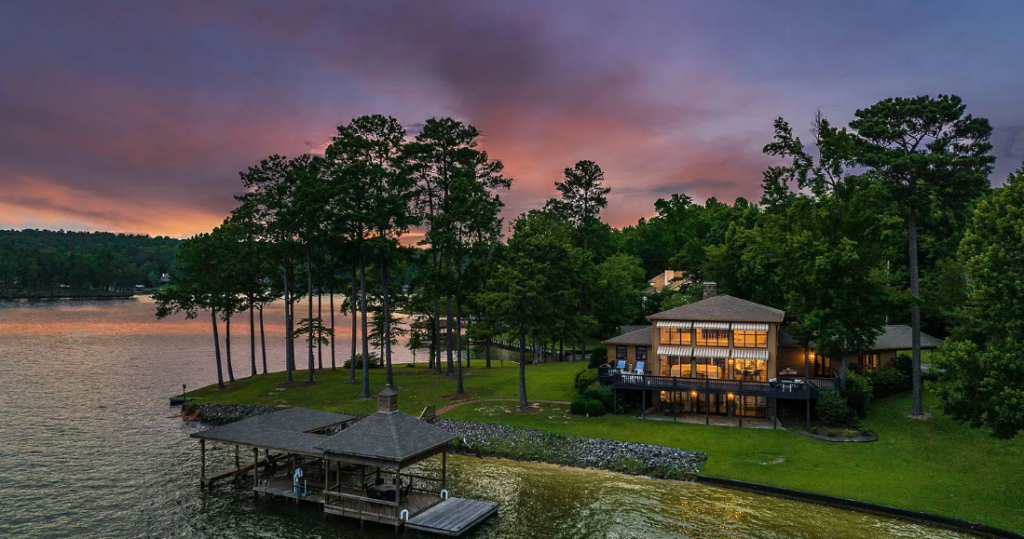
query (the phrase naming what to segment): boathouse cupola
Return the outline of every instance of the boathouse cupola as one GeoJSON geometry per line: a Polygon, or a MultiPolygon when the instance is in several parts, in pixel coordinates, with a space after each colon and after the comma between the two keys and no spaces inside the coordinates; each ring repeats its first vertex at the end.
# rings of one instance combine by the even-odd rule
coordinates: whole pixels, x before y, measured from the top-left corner
{"type": "Polygon", "coordinates": [[[397,392],[389,385],[379,393],[379,402],[378,411],[388,413],[398,411],[398,405],[397,392]]]}
{"type": "Polygon", "coordinates": [[[703,299],[707,299],[718,295],[717,287],[717,283],[713,282],[703,282],[703,299]]]}

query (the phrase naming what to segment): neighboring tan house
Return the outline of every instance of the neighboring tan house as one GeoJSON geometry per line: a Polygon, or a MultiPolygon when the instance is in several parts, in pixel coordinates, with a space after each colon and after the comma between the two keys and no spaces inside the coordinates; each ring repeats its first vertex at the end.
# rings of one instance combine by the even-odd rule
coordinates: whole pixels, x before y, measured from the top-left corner
{"type": "MultiPolygon", "coordinates": [[[[609,363],[602,368],[601,381],[616,390],[638,390],[642,392],[644,415],[651,405],[666,415],[693,413],[704,414],[707,421],[712,414],[742,417],[774,418],[778,399],[806,400],[808,408],[820,389],[838,389],[838,379],[829,359],[816,357],[812,345],[805,359],[804,348],[783,329],[784,311],[727,295],[718,295],[716,283],[704,283],[702,300],[648,316],[652,325],[630,331],[603,342],[607,347],[609,363]]],[[[851,355],[847,361],[862,363],[868,371],[893,364],[897,351],[910,348],[909,329],[905,326],[887,326],[871,351],[861,356],[851,355]]],[[[922,334],[922,348],[936,348],[942,340],[922,334]]]]}
{"type": "Polygon", "coordinates": [[[692,278],[684,276],[684,271],[666,270],[664,272],[648,280],[649,286],[644,292],[649,294],[659,292],[665,289],[673,290],[677,290],[685,286],[693,283],[692,278]]]}

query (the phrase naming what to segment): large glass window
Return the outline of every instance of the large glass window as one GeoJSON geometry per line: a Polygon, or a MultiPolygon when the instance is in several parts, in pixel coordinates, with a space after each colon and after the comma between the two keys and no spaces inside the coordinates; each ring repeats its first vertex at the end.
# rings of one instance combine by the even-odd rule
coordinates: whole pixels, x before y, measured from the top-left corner
{"type": "Polygon", "coordinates": [[[880,365],[880,359],[879,354],[862,354],[860,357],[860,364],[865,370],[870,371],[874,371],[878,369],[880,365]]]}
{"type": "Polygon", "coordinates": [[[767,348],[767,331],[733,330],[733,338],[734,346],[738,348],[767,348]]]}
{"type": "Polygon", "coordinates": [[[635,352],[637,362],[647,361],[647,346],[637,346],[635,352]]]}
{"type": "Polygon", "coordinates": [[[667,328],[660,328],[661,344],[670,345],[692,345],[692,335],[690,329],[671,328],[665,327],[667,328]]]}
{"type": "Polygon", "coordinates": [[[696,358],[696,378],[702,378],[721,379],[726,378],[726,360],[723,358],[696,358]]]}
{"type": "Polygon", "coordinates": [[[661,376],[684,377],[690,377],[691,366],[689,357],[683,358],[676,356],[672,356],[660,355],[661,376]]]}
{"type": "Polygon", "coordinates": [[[696,345],[701,346],[729,346],[729,330],[696,329],[696,345]]]}
{"type": "Polygon", "coordinates": [[[767,381],[767,361],[763,360],[741,359],[733,359],[733,378],[737,380],[752,380],[767,381]]]}
{"type": "Polygon", "coordinates": [[[627,347],[619,344],[616,348],[616,360],[627,360],[627,347]]]}

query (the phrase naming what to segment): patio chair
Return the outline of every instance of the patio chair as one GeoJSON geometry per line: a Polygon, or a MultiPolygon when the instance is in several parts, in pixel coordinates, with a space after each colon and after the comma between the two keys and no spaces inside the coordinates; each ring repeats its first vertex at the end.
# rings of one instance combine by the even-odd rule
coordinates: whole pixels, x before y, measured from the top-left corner
{"type": "Polygon", "coordinates": [[[625,370],[626,368],[626,361],[624,360],[619,360],[616,365],[616,369],[620,370],[625,370]]]}
{"type": "Polygon", "coordinates": [[[639,361],[636,365],[636,371],[635,369],[636,374],[644,374],[645,366],[645,362],[643,361],[639,361]]]}

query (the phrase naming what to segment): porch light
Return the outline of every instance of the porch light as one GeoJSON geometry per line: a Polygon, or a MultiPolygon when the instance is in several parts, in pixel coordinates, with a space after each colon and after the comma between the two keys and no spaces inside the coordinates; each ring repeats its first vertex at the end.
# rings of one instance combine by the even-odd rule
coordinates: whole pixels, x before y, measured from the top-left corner
{"type": "Polygon", "coordinates": [[[697,398],[697,390],[696,392],[695,390],[691,392],[691,396],[695,398],[696,396],[697,398]]]}
{"type": "Polygon", "coordinates": [[[734,398],[734,394],[732,393],[728,393],[727,396],[729,400],[732,400],[734,398]]]}

